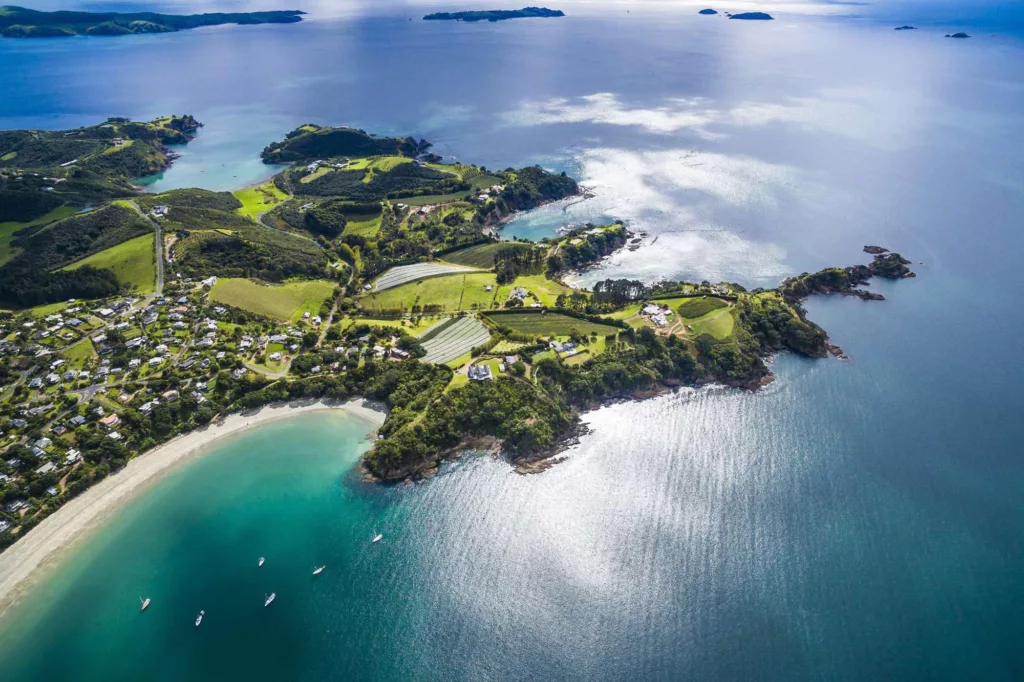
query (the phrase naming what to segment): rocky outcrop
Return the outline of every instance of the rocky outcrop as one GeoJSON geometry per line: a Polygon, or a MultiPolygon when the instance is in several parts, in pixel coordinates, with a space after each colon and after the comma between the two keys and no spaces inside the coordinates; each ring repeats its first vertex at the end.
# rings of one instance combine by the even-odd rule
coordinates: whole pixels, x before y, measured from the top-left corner
{"type": "Polygon", "coordinates": [[[743,20],[766,21],[774,20],[774,17],[767,13],[763,12],[746,12],[729,15],[729,18],[735,20],[743,20]]]}
{"type": "Polygon", "coordinates": [[[877,246],[867,245],[863,247],[863,252],[874,255],[879,255],[890,252],[889,250],[883,247],[877,246]]]}
{"type": "Polygon", "coordinates": [[[698,14],[703,15],[716,15],[719,13],[715,10],[710,8],[706,8],[708,9],[703,9],[698,12],[698,14]]]}

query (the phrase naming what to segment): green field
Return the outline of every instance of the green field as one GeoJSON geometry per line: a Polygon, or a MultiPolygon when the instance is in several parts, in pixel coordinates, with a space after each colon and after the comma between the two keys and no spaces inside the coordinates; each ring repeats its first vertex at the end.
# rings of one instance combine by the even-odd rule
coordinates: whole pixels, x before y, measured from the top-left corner
{"type": "Polygon", "coordinates": [[[63,270],[74,270],[84,266],[90,266],[101,269],[108,269],[114,272],[119,283],[139,293],[150,293],[155,291],[156,268],[155,261],[154,234],[140,236],[99,252],[65,267],[63,270]]]}
{"type": "Polygon", "coordinates": [[[549,279],[543,274],[522,276],[516,278],[513,284],[514,287],[522,287],[532,294],[536,295],[542,304],[546,306],[554,306],[557,298],[561,294],[570,294],[575,290],[558,282],[549,279]]]}
{"type": "Polygon", "coordinates": [[[368,238],[375,237],[380,228],[382,217],[380,213],[376,215],[360,215],[346,216],[347,220],[342,236],[352,235],[356,235],[368,238]]]}
{"type": "Polygon", "coordinates": [[[305,311],[315,315],[319,311],[324,301],[332,295],[335,285],[332,281],[320,280],[295,282],[279,285],[270,285],[239,278],[224,278],[217,281],[210,293],[210,301],[226,304],[258,314],[286,321],[297,321],[305,311]]]}
{"type": "Polygon", "coordinates": [[[439,317],[423,317],[415,320],[405,319],[382,319],[366,317],[344,318],[340,324],[343,331],[353,326],[360,324],[366,324],[372,327],[386,327],[398,329],[402,329],[409,334],[417,337],[443,318],[439,317]]]}
{"type": "Polygon", "coordinates": [[[496,301],[503,302],[508,295],[509,287],[496,285],[496,276],[492,273],[472,273],[432,277],[415,282],[411,282],[362,297],[361,302],[365,310],[392,310],[399,309],[408,310],[415,305],[441,305],[445,311],[466,310],[492,307],[496,301]],[[486,290],[486,286],[492,286],[491,292],[486,290]]]}
{"type": "Polygon", "coordinates": [[[730,309],[720,309],[695,320],[683,320],[688,325],[692,325],[693,329],[687,332],[694,338],[706,333],[719,340],[725,340],[732,336],[735,322],[730,309]]]}
{"type": "MultiPolygon", "coordinates": [[[[699,318],[715,310],[730,306],[728,302],[719,298],[709,297],[700,297],[698,298],[689,298],[683,301],[677,309],[679,314],[684,318],[693,319],[699,318]]],[[[666,305],[672,306],[672,301],[664,301],[666,305]]]]}
{"type": "Polygon", "coordinates": [[[69,347],[62,352],[63,357],[68,361],[70,368],[79,369],[88,361],[96,358],[97,356],[92,343],[90,339],[85,339],[69,347]]]}
{"type": "Polygon", "coordinates": [[[513,312],[488,315],[489,319],[500,325],[505,325],[518,332],[539,336],[569,336],[572,329],[576,329],[579,333],[589,336],[593,333],[603,336],[618,333],[624,330],[617,327],[590,322],[559,313],[548,312],[542,313],[513,312]]]}
{"type": "Polygon", "coordinates": [[[259,214],[267,211],[286,199],[288,195],[276,187],[273,182],[268,182],[262,185],[233,192],[233,195],[243,204],[237,211],[241,214],[253,220],[257,220],[259,214]]]}
{"type": "Polygon", "coordinates": [[[68,206],[61,206],[30,222],[6,222],[0,223],[0,266],[5,264],[17,255],[17,250],[9,245],[15,233],[26,228],[46,224],[71,215],[77,212],[75,208],[68,206]]]}
{"type": "Polygon", "coordinates": [[[495,251],[512,242],[489,242],[472,246],[452,252],[440,257],[444,261],[455,264],[488,269],[493,267],[495,251]]]}

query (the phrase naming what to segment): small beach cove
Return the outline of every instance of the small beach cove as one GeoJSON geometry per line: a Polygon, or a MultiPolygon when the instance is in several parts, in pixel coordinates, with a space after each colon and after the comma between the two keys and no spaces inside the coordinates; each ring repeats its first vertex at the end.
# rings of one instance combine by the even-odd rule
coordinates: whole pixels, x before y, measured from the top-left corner
{"type": "Polygon", "coordinates": [[[386,414],[362,399],[344,402],[306,401],[271,405],[255,410],[230,414],[206,427],[178,437],[137,457],[122,470],[89,489],[48,518],[0,555],[0,618],[53,569],[58,569],[65,558],[115,514],[147,493],[167,475],[200,456],[217,452],[230,437],[252,437],[270,423],[319,412],[327,412],[343,416],[370,434],[383,423],[386,414]]]}

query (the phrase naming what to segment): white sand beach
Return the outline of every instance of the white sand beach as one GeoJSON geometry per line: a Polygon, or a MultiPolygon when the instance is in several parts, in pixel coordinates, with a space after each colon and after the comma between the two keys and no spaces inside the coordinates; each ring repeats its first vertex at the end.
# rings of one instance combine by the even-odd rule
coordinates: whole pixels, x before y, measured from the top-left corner
{"type": "Polygon", "coordinates": [[[216,440],[277,420],[311,412],[327,410],[343,411],[373,424],[375,428],[383,424],[386,414],[362,399],[339,403],[320,401],[269,405],[254,411],[232,414],[203,428],[178,437],[142,454],[129,462],[124,469],[100,482],[63,506],[0,555],[0,616],[6,611],[47,565],[57,560],[62,552],[96,526],[113,511],[143,490],[174,465],[185,460],[216,440]]]}

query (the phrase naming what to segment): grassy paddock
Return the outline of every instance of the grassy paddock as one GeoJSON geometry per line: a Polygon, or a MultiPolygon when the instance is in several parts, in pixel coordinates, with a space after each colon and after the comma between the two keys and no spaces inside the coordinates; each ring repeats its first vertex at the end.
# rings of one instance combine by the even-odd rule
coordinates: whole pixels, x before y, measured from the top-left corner
{"type": "Polygon", "coordinates": [[[317,313],[325,300],[333,293],[335,283],[325,280],[318,280],[295,282],[279,285],[270,285],[239,278],[224,278],[217,281],[210,294],[210,300],[234,306],[251,312],[285,321],[298,320],[304,312],[317,313]]]}
{"type": "Polygon", "coordinates": [[[288,195],[275,186],[273,182],[268,182],[262,185],[232,192],[242,205],[237,212],[253,220],[257,219],[258,215],[269,210],[286,199],[288,195]]]}
{"type": "Polygon", "coordinates": [[[64,270],[73,270],[86,266],[113,271],[119,283],[139,293],[150,293],[155,291],[156,268],[155,261],[154,234],[147,234],[126,241],[62,268],[64,270]]]}
{"type": "Polygon", "coordinates": [[[493,307],[496,301],[504,301],[508,293],[508,286],[497,286],[496,277],[493,273],[472,273],[432,277],[418,281],[406,283],[362,298],[361,303],[366,310],[390,310],[401,309],[408,310],[415,305],[440,305],[445,311],[468,310],[493,307]],[[486,290],[487,285],[491,287],[491,291],[486,290]]]}
{"type": "Polygon", "coordinates": [[[623,332],[620,328],[609,325],[598,324],[559,313],[548,312],[544,313],[513,312],[488,315],[489,319],[500,325],[505,325],[518,332],[539,336],[569,336],[573,328],[580,333],[588,336],[595,333],[601,336],[623,332]]]}
{"type": "Polygon", "coordinates": [[[449,253],[440,258],[445,261],[454,264],[488,269],[493,267],[495,253],[501,248],[512,242],[494,242],[475,245],[449,253]]]}
{"type": "Polygon", "coordinates": [[[693,319],[699,318],[715,310],[728,307],[729,303],[722,299],[711,297],[706,298],[701,297],[697,298],[690,298],[682,302],[678,309],[679,314],[684,318],[693,319]]]}

